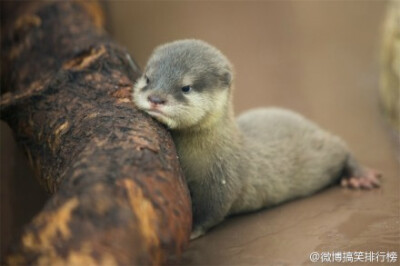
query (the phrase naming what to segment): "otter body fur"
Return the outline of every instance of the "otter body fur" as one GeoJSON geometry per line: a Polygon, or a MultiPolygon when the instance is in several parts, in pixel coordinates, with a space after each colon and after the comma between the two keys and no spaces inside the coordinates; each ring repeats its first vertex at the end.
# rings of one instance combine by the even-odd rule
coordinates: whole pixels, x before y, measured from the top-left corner
{"type": "Polygon", "coordinates": [[[370,188],[379,185],[378,174],[359,166],[344,142],[295,112],[279,108],[262,108],[249,111],[234,119],[232,103],[232,67],[227,58],[218,50],[205,42],[197,40],[182,40],[166,44],[156,48],[149,60],[143,75],[136,83],[133,98],[138,107],[169,127],[178,152],[181,165],[191,193],[194,219],[192,238],[196,238],[220,222],[228,215],[253,211],[287,201],[296,198],[310,195],[342,178],[342,184],[349,187],[370,188]]]}

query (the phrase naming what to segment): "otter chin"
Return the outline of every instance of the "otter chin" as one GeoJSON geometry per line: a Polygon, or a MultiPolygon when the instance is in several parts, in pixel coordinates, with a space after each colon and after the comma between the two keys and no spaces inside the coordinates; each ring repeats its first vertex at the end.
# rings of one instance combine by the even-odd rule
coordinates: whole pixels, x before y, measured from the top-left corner
{"type": "Polygon", "coordinates": [[[168,128],[172,129],[176,128],[177,123],[167,115],[161,111],[157,110],[149,109],[151,110],[145,110],[146,114],[147,113],[155,119],[160,122],[167,126],[168,128]]]}
{"type": "Polygon", "coordinates": [[[187,181],[192,199],[193,219],[192,238],[199,237],[211,228],[224,220],[228,215],[253,211],[279,204],[289,200],[310,195],[340,180],[343,186],[369,189],[380,185],[378,172],[359,165],[344,141],[295,112],[280,108],[260,108],[249,110],[235,119],[232,105],[233,77],[232,63],[217,48],[203,41],[189,39],[176,41],[159,46],[153,52],[148,61],[143,73],[134,85],[133,100],[137,107],[167,126],[170,130],[179,156],[180,163],[187,181]]]}

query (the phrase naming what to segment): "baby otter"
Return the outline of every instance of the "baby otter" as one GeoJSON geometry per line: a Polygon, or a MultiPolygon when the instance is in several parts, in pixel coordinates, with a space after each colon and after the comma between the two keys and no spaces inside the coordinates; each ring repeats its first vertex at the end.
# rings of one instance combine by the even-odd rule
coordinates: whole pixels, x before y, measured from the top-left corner
{"type": "Polygon", "coordinates": [[[137,81],[134,88],[133,98],[136,105],[170,129],[191,194],[193,210],[193,228],[191,238],[196,238],[223,220],[227,215],[253,211],[296,198],[309,195],[341,179],[343,186],[358,188],[370,188],[379,186],[378,174],[359,165],[356,161],[343,141],[320,128],[300,115],[291,111],[277,108],[262,108],[249,111],[243,114],[235,121],[232,104],[232,83],[233,77],[231,63],[218,49],[200,40],[180,40],[162,45],[155,49],[148,62],[143,75],[137,81]]]}

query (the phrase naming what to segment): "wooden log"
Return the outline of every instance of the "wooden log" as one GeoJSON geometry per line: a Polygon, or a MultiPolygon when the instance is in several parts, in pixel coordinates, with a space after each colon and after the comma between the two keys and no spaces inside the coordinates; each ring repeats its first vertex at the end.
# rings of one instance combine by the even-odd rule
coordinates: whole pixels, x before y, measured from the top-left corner
{"type": "Polygon", "coordinates": [[[2,14],[12,14],[2,21],[2,67],[1,78],[3,94],[0,99],[1,116],[11,127],[17,141],[24,149],[39,181],[53,195],[43,209],[23,231],[21,236],[12,248],[5,261],[10,265],[160,265],[170,257],[178,257],[188,242],[191,226],[191,210],[189,194],[177,158],[176,152],[168,131],[132,106],[131,97],[133,82],[141,72],[125,50],[113,42],[103,29],[103,14],[95,2],[58,1],[53,2],[20,2],[17,9],[2,4],[2,14]],[[4,8],[11,8],[8,13],[4,8]]]}

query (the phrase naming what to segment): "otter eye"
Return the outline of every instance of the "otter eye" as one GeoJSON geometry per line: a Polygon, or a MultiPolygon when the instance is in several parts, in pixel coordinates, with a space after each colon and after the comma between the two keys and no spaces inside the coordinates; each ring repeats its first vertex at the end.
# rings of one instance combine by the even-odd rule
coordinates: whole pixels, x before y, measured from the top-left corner
{"type": "Polygon", "coordinates": [[[146,83],[147,84],[149,84],[150,81],[147,75],[145,75],[146,83]]]}
{"type": "Polygon", "coordinates": [[[187,93],[191,91],[192,87],[190,86],[185,86],[181,88],[182,92],[187,93]]]}

